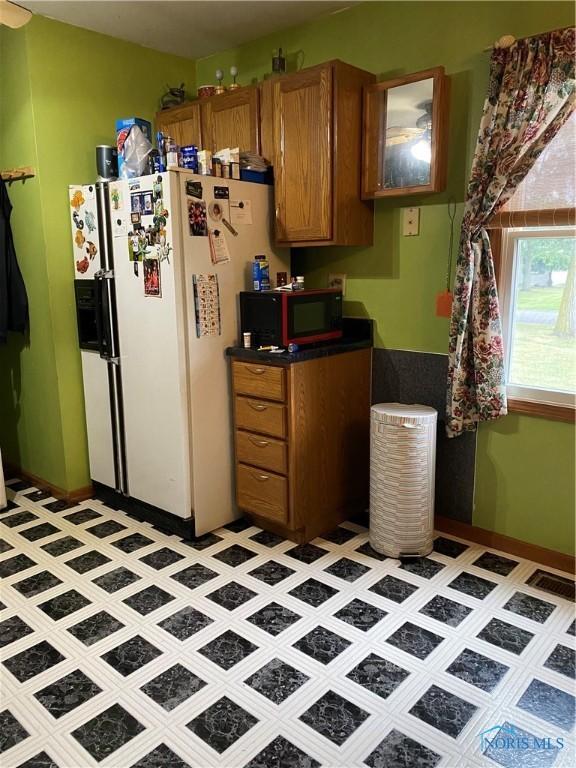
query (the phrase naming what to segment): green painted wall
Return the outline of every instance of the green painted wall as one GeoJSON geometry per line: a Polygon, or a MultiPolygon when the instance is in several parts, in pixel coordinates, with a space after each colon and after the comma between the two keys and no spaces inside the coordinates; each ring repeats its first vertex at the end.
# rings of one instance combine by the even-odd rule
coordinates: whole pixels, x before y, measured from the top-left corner
{"type": "Polygon", "coordinates": [[[6,457],[30,472],[68,491],[84,486],[89,482],[80,363],[76,333],[73,286],[74,274],[67,194],[70,183],[88,183],[96,178],[94,146],[115,141],[115,118],[136,115],[151,120],[166,86],[184,81],[191,92],[195,92],[195,70],[193,61],[162,53],[37,16],[22,30],[3,30],[6,60],[1,76],[11,91],[5,95],[7,104],[18,108],[7,111],[3,143],[8,147],[4,161],[11,165],[34,164],[40,174],[23,188],[14,184],[11,191],[15,210],[14,228],[19,259],[23,264],[33,312],[30,350],[21,351],[17,343],[0,352],[0,385],[10,395],[0,400],[0,436],[6,457]],[[15,391],[4,371],[11,368],[20,369],[22,382],[20,394],[15,391]],[[31,227],[39,232],[34,244],[31,240],[31,227]],[[17,82],[26,81],[26,90],[18,89],[17,82]],[[12,49],[19,52],[18,62],[10,54],[12,49]]]}
{"type": "MultiPolygon", "coordinates": [[[[487,85],[489,57],[483,50],[506,32],[520,37],[574,24],[574,5],[567,2],[375,2],[365,3],[197,61],[197,82],[213,82],[215,69],[238,65],[241,84],[269,77],[272,50],[280,46],[288,53],[288,70],[337,58],[376,73],[382,79],[443,64],[452,80],[448,183],[446,192],[426,198],[410,197],[376,202],[374,246],[370,248],[320,248],[297,251],[295,272],[306,275],[308,285],[324,285],[329,271],[348,273],[346,310],[375,318],[377,346],[444,353],[447,348],[448,320],[434,316],[435,294],[444,287],[449,229],[446,203],[451,196],[459,203],[456,224],[460,222],[465,189],[487,85]],[[400,235],[400,208],[409,205],[421,205],[421,236],[406,239],[400,235]]],[[[496,424],[480,426],[478,441],[474,524],[531,542],[570,553],[574,552],[574,426],[513,415],[496,424]]]]}

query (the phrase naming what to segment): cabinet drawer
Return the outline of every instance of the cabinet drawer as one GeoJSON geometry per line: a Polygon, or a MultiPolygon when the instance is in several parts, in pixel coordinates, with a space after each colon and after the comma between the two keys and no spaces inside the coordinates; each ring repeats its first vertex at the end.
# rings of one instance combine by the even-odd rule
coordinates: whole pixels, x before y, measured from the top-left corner
{"type": "Polygon", "coordinates": [[[233,361],[233,378],[234,392],[279,401],[285,401],[285,373],[284,368],[233,361]]]}
{"type": "Polygon", "coordinates": [[[287,444],[284,442],[238,430],[236,433],[236,448],[238,461],[247,464],[253,465],[282,474],[287,474],[287,444]]]}
{"type": "Polygon", "coordinates": [[[262,471],[242,464],[237,464],[237,498],[238,506],[242,509],[260,516],[283,522],[287,520],[288,499],[287,492],[287,481],[285,477],[262,471]]]}
{"type": "Polygon", "coordinates": [[[235,401],[235,421],[237,427],[251,431],[282,438],[286,437],[286,407],[278,404],[249,398],[236,396],[235,401]]]}

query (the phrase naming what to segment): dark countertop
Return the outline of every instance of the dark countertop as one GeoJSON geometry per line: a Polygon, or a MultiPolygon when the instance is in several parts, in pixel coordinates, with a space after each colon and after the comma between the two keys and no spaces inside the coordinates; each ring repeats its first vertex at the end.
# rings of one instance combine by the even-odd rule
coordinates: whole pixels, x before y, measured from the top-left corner
{"type": "Polygon", "coordinates": [[[226,352],[227,356],[248,360],[288,365],[313,359],[340,354],[361,349],[373,347],[373,321],[365,318],[343,318],[343,338],[333,342],[325,342],[306,346],[293,353],[284,352],[280,353],[260,352],[255,349],[247,349],[239,346],[227,347],[226,352]]]}

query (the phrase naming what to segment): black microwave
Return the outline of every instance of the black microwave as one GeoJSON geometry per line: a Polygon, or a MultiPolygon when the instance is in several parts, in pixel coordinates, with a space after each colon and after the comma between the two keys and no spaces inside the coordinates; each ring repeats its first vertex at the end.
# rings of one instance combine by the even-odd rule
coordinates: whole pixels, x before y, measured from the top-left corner
{"type": "Polygon", "coordinates": [[[266,346],[271,345],[285,347],[292,343],[303,345],[342,338],[342,292],[338,289],[320,289],[316,290],[272,291],[261,292],[249,291],[240,293],[241,331],[252,333],[252,346],[266,346]]]}

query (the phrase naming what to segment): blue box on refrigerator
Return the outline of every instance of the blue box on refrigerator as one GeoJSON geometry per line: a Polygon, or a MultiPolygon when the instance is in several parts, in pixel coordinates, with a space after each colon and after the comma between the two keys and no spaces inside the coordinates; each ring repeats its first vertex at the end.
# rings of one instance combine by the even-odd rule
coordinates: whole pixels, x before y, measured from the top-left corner
{"type": "Polygon", "coordinates": [[[122,169],[124,162],[123,146],[133,126],[138,126],[146,138],[152,143],[152,127],[150,122],[138,117],[132,117],[116,120],[116,137],[118,153],[118,176],[123,179],[122,169]]]}

